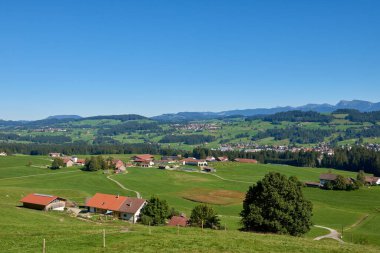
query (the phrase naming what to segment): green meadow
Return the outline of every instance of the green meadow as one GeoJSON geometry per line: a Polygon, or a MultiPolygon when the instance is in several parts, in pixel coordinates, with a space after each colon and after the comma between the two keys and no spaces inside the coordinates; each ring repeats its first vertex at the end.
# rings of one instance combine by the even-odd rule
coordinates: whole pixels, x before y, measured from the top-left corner
{"type": "MultiPolygon", "coordinates": [[[[197,203],[202,202],[208,203],[214,207],[220,216],[221,223],[227,227],[227,231],[215,231],[192,228],[182,228],[178,232],[176,228],[159,227],[149,228],[145,226],[135,225],[120,221],[96,222],[83,221],[63,213],[34,211],[18,207],[22,196],[33,192],[58,195],[81,204],[90,196],[97,192],[135,196],[134,192],[124,190],[110,180],[101,172],[85,172],[76,167],[51,170],[45,167],[51,163],[47,156],[10,156],[0,158],[0,227],[0,242],[2,246],[1,252],[39,252],[42,248],[42,239],[47,239],[47,252],[173,252],[177,251],[196,252],[362,252],[380,252],[380,187],[363,188],[357,191],[349,192],[328,191],[312,188],[304,188],[305,197],[313,202],[313,223],[333,228],[343,232],[343,240],[347,242],[342,245],[334,241],[312,241],[314,237],[328,233],[325,229],[314,228],[302,238],[274,235],[266,235],[240,232],[239,215],[245,193],[250,185],[260,179],[270,171],[280,172],[288,176],[295,176],[302,181],[317,181],[320,173],[326,173],[328,169],[305,168],[277,165],[226,163],[216,163],[212,165],[217,169],[216,173],[210,174],[161,170],[154,168],[128,168],[128,173],[111,176],[116,180],[123,184],[126,188],[140,192],[145,199],[155,195],[168,201],[169,205],[188,215],[197,203]],[[106,229],[107,239],[106,250],[102,248],[102,229],[106,229]]],[[[355,178],[355,173],[333,170],[332,172],[355,178]]],[[[127,161],[130,156],[122,155],[112,155],[127,161]]]]}

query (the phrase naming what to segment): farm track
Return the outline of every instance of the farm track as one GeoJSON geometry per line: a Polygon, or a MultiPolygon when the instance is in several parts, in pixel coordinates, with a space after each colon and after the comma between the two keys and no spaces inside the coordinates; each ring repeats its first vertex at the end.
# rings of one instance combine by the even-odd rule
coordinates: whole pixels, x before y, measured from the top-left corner
{"type": "Polygon", "coordinates": [[[142,198],[140,193],[137,191],[130,189],[126,188],[126,187],[116,180],[111,178],[111,176],[107,176],[107,180],[108,179],[114,182],[115,183],[121,188],[125,190],[134,192],[135,193],[137,198],[141,199],[142,198]]]}
{"type": "Polygon", "coordinates": [[[341,238],[341,234],[335,230],[331,228],[326,227],[317,225],[313,225],[316,227],[325,229],[330,231],[330,233],[326,235],[316,237],[314,240],[331,239],[335,240],[341,243],[345,243],[341,238]]]}

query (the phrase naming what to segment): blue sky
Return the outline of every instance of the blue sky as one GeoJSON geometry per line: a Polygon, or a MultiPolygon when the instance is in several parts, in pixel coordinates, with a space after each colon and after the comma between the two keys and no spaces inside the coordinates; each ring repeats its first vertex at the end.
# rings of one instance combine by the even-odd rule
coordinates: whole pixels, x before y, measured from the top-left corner
{"type": "Polygon", "coordinates": [[[153,0],[119,1],[72,0],[58,1],[0,1],[0,88],[2,95],[0,101],[0,119],[38,119],[57,114],[78,114],[84,116],[90,115],[135,113],[148,116],[181,111],[210,111],[291,105],[295,106],[310,103],[335,103],[342,99],[361,99],[376,102],[380,101],[380,0],[330,0],[298,1],[270,0],[224,1],[220,0],[178,1],[153,0]]]}

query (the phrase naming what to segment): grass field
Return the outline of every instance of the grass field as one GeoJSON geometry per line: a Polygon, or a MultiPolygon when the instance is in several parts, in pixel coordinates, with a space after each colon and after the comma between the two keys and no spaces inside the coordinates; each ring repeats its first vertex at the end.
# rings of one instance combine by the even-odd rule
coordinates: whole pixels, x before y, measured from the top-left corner
{"type": "MultiPolygon", "coordinates": [[[[134,252],[138,250],[145,252],[169,251],[208,252],[321,252],[380,252],[380,235],[378,231],[380,227],[380,187],[365,188],[352,192],[327,191],[310,188],[304,188],[304,195],[313,202],[314,210],[313,223],[341,230],[343,225],[344,239],[348,243],[343,246],[333,241],[311,241],[316,236],[326,234],[326,230],[314,228],[303,238],[294,238],[286,236],[266,235],[239,232],[239,213],[242,208],[242,198],[250,185],[260,179],[269,171],[276,171],[290,176],[294,175],[303,181],[318,180],[319,175],[328,169],[298,168],[289,166],[271,165],[255,165],[231,163],[220,163],[213,165],[217,170],[216,175],[196,173],[160,170],[152,168],[128,168],[129,173],[112,177],[128,188],[140,192],[145,199],[155,194],[168,201],[171,206],[188,215],[197,202],[205,202],[213,205],[220,215],[222,224],[227,226],[227,231],[201,231],[197,229],[181,229],[179,236],[176,229],[156,226],[149,235],[147,227],[116,221],[100,224],[78,220],[62,213],[34,211],[17,207],[22,196],[30,192],[34,192],[59,195],[82,204],[86,198],[97,192],[134,196],[134,192],[129,192],[122,189],[100,172],[84,172],[77,168],[65,168],[58,170],[51,170],[44,167],[50,163],[48,157],[13,156],[0,158],[0,227],[0,242],[2,246],[1,252],[35,252],[40,251],[42,239],[46,238],[48,252],[134,252]],[[103,251],[101,232],[104,227],[107,232],[107,251],[103,251]],[[31,161],[32,167],[26,166],[31,161]]],[[[355,176],[352,172],[337,171],[342,175],[355,176]]],[[[129,156],[121,156],[112,155],[127,160],[129,156]]]]}

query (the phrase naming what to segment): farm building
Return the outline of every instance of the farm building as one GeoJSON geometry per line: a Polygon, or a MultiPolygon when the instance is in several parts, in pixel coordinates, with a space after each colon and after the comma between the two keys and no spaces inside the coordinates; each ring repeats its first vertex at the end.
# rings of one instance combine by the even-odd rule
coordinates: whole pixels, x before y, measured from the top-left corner
{"type": "Polygon", "coordinates": [[[52,210],[64,210],[66,204],[66,200],[62,198],[56,196],[41,194],[35,193],[33,193],[26,196],[19,201],[23,203],[23,207],[30,208],[30,209],[45,210],[45,211],[52,210]]]}
{"type": "Polygon", "coordinates": [[[212,167],[204,167],[202,170],[202,171],[210,173],[211,172],[216,172],[216,169],[212,167]]]}
{"type": "Polygon", "coordinates": [[[0,156],[7,156],[7,153],[3,152],[0,152],[0,156]]]}
{"type": "Polygon", "coordinates": [[[331,182],[335,181],[338,175],[329,173],[325,174],[321,174],[320,177],[320,183],[323,187],[327,182],[331,182]]]}
{"type": "Polygon", "coordinates": [[[113,160],[112,163],[113,167],[114,165],[115,173],[122,173],[126,171],[126,167],[123,161],[119,160],[113,160]]]}
{"type": "Polygon", "coordinates": [[[106,194],[97,193],[87,201],[86,206],[89,212],[95,213],[108,214],[112,214],[113,216],[121,219],[130,221],[134,223],[138,220],[140,213],[141,209],[145,206],[147,200],[137,198],[106,194]]]}
{"type": "Polygon", "coordinates": [[[241,158],[238,158],[234,159],[234,161],[242,163],[251,163],[256,164],[259,162],[255,159],[249,159],[241,158]]]}
{"type": "Polygon", "coordinates": [[[211,156],[208,156],[208,158],[207,156],[205,160],[208,162],[212,162],[216,160],[215,157],[211,156]]]}
{"type": "Polygon", "coordinates": [[[206,160],[201,160],[194,158],[187,158],[182,160],[183,165],[189,165],[201,167],[203,166],[207,166],[208,164],[206,160]]]}
{"type": "Polygon", "coordinates": [[[177,226],[186,227],[188,224],[188,218],[187,218],[183,215],[179,216],[173,216],[169,221],[167,225],[170,226],[177,226]]]}
{"type": "Polygon", "coordinates": [[[318,182],[304,182],[304,185],[307,187],[311,187],[318,188],[323,186],[318,182]]]}
{"type": "Polygon", "coordinates": [[[63,158],[62,161],[63,159],[64,167],[71,167],[75,164],[74,163],[71,159],[72,158],[63,158]]]}
{"type": "Polygon", "coordinates": [[[368,185],[380,185],[380,178],[378,177],[369,176],[365,176],[365,184],[368,185]]]}
{"type": "Polygon", "coordinates": [[[224,156],[222,157],[217,157],[216,160],[221,162],[225,162],[229,161],[228,157],[224,156]]]}
{"type": "Polygon", "coordinates": [[[143,155],[137,155],[133,157],[132,156],[133,161],[137,166],[144,167],[150,167],[154,165],[153,159],[155,158],[151,155],[149,154],[145,154],[143,155]]]}

